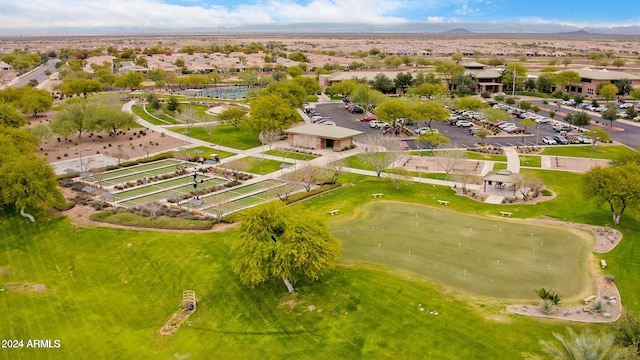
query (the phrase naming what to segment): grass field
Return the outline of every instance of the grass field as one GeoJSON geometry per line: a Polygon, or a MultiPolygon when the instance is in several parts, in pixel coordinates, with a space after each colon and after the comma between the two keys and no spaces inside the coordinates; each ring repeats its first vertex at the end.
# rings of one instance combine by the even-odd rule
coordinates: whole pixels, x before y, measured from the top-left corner
{"type": "MultiPolygon", "coordinates": [[[[282,170],[280,166],[283,162],[269,159],[264,159],[257,157],[245,157],[232,163],[228,163],[222,166],[225,167],[232,168],[234,167],[233,163],[240,163],[239,167],[243,169],[240,171],[263,175],[271,173],[275,171],[282,170]]],[[[287,164],[288,165],[294,165],[292,164],[287,164]]]]}
{"type": "MultiPolygon", "coordinates": [[[[203,127],[193,126],[190,130],[190,136],[197,139],[213,143],[214,144],[232,148],[235,149],[245,150],[250,148],[257,147],[261,145],[258,135],[259,135],[259,131],[251,130],[240,130],[231,125],[222,124],[214,127],[211,137],[203,127]]],[[[186,130],[185,128],[172,128],[171,130],[182,135],[186,130]]]]}
{"type": "Polygon", "coordinates": [[[595,157],[603,159],[616,159],[624,155],[633,153],[633,150],[625,146],[619,145],[597,145],[595,148],[595,152],[592,151],[592,147],[589,145],[584,146],[558,146],[546,147],[539,155],[561,156],[578,157],[588,158],[595,157]]]}
{"type": "MultiPolygon", "coordinates": [[[[108,228],[76,227],[62,217],[44,221],[42,213],[34,225],[18,215],[5,214],[0,219],[0,285],[5,291],[0,293],[0,335],[15,339],[60,339],[61,349],[0,349],[0,359],[201,359],[280,359],[288,357],[318,359],[521,359],[524,352],[541,354],[540,340],[553,340],[553,332],[566,333],[565,328],[607,331],[608,326],[575,324],[509,315],[503,310],[510,301],[471,294],[483,291],[505,294],[482,284],[472,284],[480,290],[457,290],[453,260],[445,256],[448,273],[439,275],[434,267],[442,262],[446,252],[431,254],[434,235],[447,234],[435,240],[456,249],[455,237],[479,232],[482,226],[517,223],[518,219],[542,216],[597,225],[610,224],[610,211],[584,199],[580,189],[581,174],[525,169],[543,180],[558,196],[553,200],[531,205],[489,205],[456,195],[450,188],[405,182],[397,191],[389,180],[343,173],[338,180],[348,185],[295,205],[326,215],[335,230],[342,226],[362,226],[366,235],[370,225],[377,226],[370,234],[382,233],[383,224],[409,223],[397,232],[392,233],[378,249],[371,236],[345,245],[338,267],[316,282],[300,281],[295,284],[298,296],[288,295],[279,280],[252,289],[242,286],[230,268],[230,241],[239,234],[234,230],[207,233],[136,231],[108,228]],[[173,336],[161,337],[156,333],[180,306],[182,290],[194,289],[199,300],[197,312],[173,336]],[[424,231],[428,239],[414,248],[415,210],[427,205],[448,216],[424,231]],[[387,200],[404,202],[407,213],[396,218],[386,213],[387,200]],[[402,250],[376,258],[376,251],[392,243],[402,250]],[[512,211],[516,222],[497,218],[500,211],[512,211]],[[368,206],[385,206],[367,219],[368,206]],[[407,261],[409,244],[413,259],[430,259],[428,263],[407,261]],[[371,193],[384,193],[384,201],[372,202],[371,193]],[[437,206],[437,198],[451,202],[447,208],[437,206]],[[341,209],[336,217],[327,214],[332,209],[341,209]]],[[[640,309],[640,214],[637,209],[628,208],[617,227],[625,236],[613,252],[595,257],[607,259],[607,274],[614,274],[625,308],[637,313],[640,309]]],[[[490,259],[472,272],[496,270],[498,253],[478,246],[494,240],[495,230],[488,235],[468,237],[459,250],[470,250],[459,261],[473,262],[471,248],[490,259]]],[[[582,249],[561,244],[563,229],[554,228],[537,251],[555,246],[580,253],[582,249]]],[[[542,286],[556,280],[555,267],[585,266],[571,253],[575,265],[552,262],[553,270],[542,286]]],[[[520,248],[510,249],[534,265],[533,254],[519,254],[520,248]]],[[[500,269],[513,265],[500,258],[500,269]]],[[[533,287],[522,285],[524,293],[533,287]]],[[[467,276],[473,276],[469,266],[467,276]]]]}
{"type": "Polygon", "coordinates": [[[584,238],[558,228],[533,225],[528,223],[490,219],[462,214],[440,208],[433,208],[396,202],[381,201],[370,203],[359,209],[361,217],[356,221],[350,218],[347,222],[334,224],[332,233],[343,241],[344,256],[350,259],[381,264],[394,268],[402,268],[422,275],[447,286],[476,295],[500,298],[523,299],[536,299],[533,289],[543,287],[552,287],[567,298],[581,299],[593,291],[592,280],[587,264],[593,243],[593,236],[584,238]],[[567,257],[567,252],[574,256],[567,257]]]}
{"type": "Polygon", "coordinates": [[[540,168],[541,166],[541,157],[539,156],[525,155],[519,155],[520,163],[521,166],[528,167],[533,167],[540,168]]]}
{"type": "Polygon", "coordinates": [[[341,266],[314,284],[303,281],[296,284],[299,297],[289,296],[278,282],[251,289],[241,286],[229,266],[229,239],[237,234],[233,232],[199,234],[125,230],[104,228],[75,228],[61,218],[24,227],[24,219],[6,217],[0,221],[0,230],[7,235],[0,238],[0,266],[4,271],[0,278],[4,287],[14,284],[24,286],[23,290],[9,290],[0,294],[1,332],[5,338],[27,339],[36,338],[60,339],[61,349],[0,349],[0,359],[147,359],[152,358],[279,359],[285,357],[337,359],[372,358],[429,358],[448,359],[519,358],[522,351],[536,351],[539,338],[548,339],[557,326],[522,317],[509,317],[507,321],[488,320],[475,307],[444,292],[440,287],[409,274],[399,275],[377,266],[341,266]],[[199,300],[198,309],[174,336],[162,337],[156,333],[179,307],[184,289],[194,289],[199,300]],[[31,284],[43,284],[45,290],[31,291],[31,284]],[[428,314],[429,310],[438,312],[438,316],[428,314]]]}
{"type": "Polygon", "coordinates": [[[312,160],[318,157],[314,155],[288,151],[277,150],[273,149],[275,150],[269,150],[264,152],[264,154],[269,155],[281,157],[288,159],[304,160],[305,161],[312,160]]]}

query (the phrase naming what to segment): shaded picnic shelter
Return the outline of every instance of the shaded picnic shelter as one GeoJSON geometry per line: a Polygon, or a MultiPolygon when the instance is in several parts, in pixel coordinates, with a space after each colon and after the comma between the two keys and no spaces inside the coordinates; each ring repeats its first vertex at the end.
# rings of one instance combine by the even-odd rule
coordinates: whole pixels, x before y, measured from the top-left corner
{"type": "Polygon", "coordinates": [[[486,174],[482,179],[484,183],[484,192],[487,192],[487,184],[490,186],[494,186],[499,189],[503,189],[507,187],[513,190],[513,194],[515,195],[516,186],[514,185],[522,179],[523,175],[518,173],[513,172],[505,169],[501,169],[492,171],[486,174]]]}
{"type": "Polygon", "coordinates": [[[352,145],[354,137],[362,134],[363,132],[356,130],[337,126],[314,124],[305,124],[286,129],[283,131],[287,136],[289,145],[306,148],[321,149],[329,148],[335,151],[339,151],[352,145]]]}

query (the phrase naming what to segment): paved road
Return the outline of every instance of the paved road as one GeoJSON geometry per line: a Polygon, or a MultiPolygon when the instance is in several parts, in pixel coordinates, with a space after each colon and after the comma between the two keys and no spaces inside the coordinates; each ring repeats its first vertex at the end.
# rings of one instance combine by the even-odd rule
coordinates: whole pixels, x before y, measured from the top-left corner
{"type": "Polygon", "coordinates": [[[24,86],[28,85],[30,80],[35,79],[39,84],[46,80],[48,76],[47,73],[53,74],[52,73],[56,72],[56,64],[62,60],[56,59],[51,59],[41,66],[19,78],[15,81],[9,84],[9,86],[16,87],[24,86]]]}

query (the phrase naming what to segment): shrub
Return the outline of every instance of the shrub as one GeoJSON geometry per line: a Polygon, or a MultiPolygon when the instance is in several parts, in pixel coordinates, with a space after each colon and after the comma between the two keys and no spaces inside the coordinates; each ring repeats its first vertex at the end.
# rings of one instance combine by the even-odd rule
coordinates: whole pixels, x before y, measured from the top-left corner
{"type": "Polygon", "coordinates": [[[604,276],[604,279],[611,283],[615,282],[615,276],[611,274],[608,274],[604,276]]]}
{"type": "Polygon", "coordinates": [[[543,189],[542,191],[541,189],[541,194],[544,196],[552,196],[552,192],[551,191],[547,189],[543,189]]]}
{"type": "Polygon", "coordinates": [[[324,192],[332,190],[341,186],[340,184],[326,184],[328,185],[323,185],[319,187],[308,192],[301,192],[289,195],[289,196],[285,202],[287,204],[291,204],[305,199],[316,195],[324,192]]]}
{"type": "Polygon", "coordinates": [[[74,207],[75,207],[76,203],[72,201],[68,201],[63,203],[54,205],[54,208],[59,211],[65,211],[69,210],[74,207]]]}

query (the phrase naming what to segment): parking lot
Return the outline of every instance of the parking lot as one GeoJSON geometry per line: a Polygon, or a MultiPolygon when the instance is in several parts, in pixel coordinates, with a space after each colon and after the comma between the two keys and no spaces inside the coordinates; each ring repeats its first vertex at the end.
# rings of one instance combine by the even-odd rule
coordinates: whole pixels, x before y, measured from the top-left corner
{"type": "MultiPolygon", "coordinates": [[[[331,119],[338,126],[344,127],[360,131],[364,133],[378,132],[380,130],[370,127],[368,122],[360,122],[359,119],[373,114],[369,113],[361,114],[354,114],[347,111],[344,103],[332,103],[316,104],[315,111],[323,116],[331,119]]],[[[515,134],[511,135],[506,133],[486,138],[485,142],[491,145],[499,147],[508,146],[530,146],[536,144],[543,145],[542,140],[544,136],[553,136],[559,134],[552,129],[552,124],[539,124],[538,127],[533,126],[527,127],[528,134],[524,135],[520,134],[515,134]]],[[[445,122],[432,121],[431,126],[450,139],[452,145],[463,147],[473,147],[480,139],[471,134],[468,127],[462,127],[452,126],[445,122]]],[[[399,134],[398,139],[406,139],[411,149],[417,149],[418,145],[414,138],[407,138],[399,134]]],[[[425,121],[407,127],[415,129],[426,125],[425,121]]],[[[516,123],[517,126],[521,126],[522,119],[516,117],[510,121],[516,123]]],[[[578,135],[577,131],[569,132],[568,136],[578,135]]]]}

